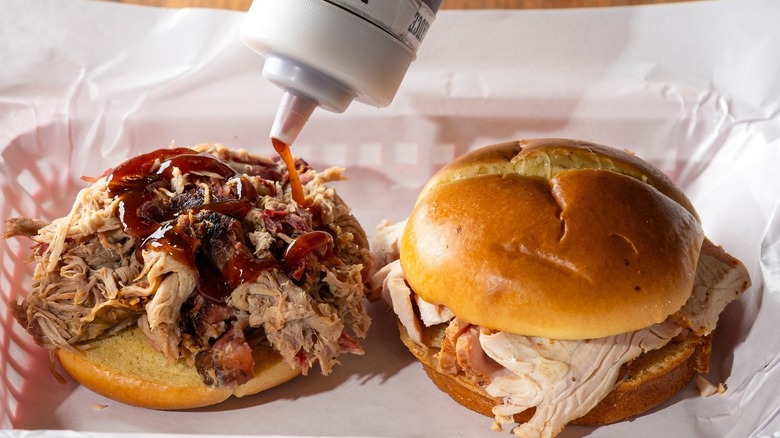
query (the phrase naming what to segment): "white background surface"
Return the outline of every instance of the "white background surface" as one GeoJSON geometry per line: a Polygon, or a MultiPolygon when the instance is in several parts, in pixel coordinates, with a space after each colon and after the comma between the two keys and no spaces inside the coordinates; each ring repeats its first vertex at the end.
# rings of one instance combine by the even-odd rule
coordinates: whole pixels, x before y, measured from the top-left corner
{"type": "MultiPolygon", "coordinates": [[[[668,402],[634,420],[597,428],[569,426],[562,437],[775,436],[780,432],[780,230],[780,27],[780,2],[737,0],[641,7],[542,11],[440,11],[393,105],[382,110],[354,104],[342,115],[317,111],[292,150],[318,168],[333,165],[347,166],[350,180],[335,185],[370,234],[381,218],[404,219],[420,187],[438,167],[469,149],[511,139],[537,137],[573,137],[633,150],[672,176],[693,200],[709,237],[746,263],[754,286],[723,314],[716,337],[710,380],[727,384],[726,395],[701,398],[692,384],[668,402]]],[[[51,219],[66,214],[84,175],[98,175],[122,159],[176,142],[180,146],[217,141],[270,156],[267,134],[281,92],[261,79],[262,60],[240,44],[236,35],[243,13],[211,10],[167,10],[82,1],[6,0],[0,8],[0,212],[3,217],[22,215],[51,219]]],[[[184,412],[147,411],[117,404],[70,382],[60,386],[50,374],[46,353],[34,345],[8,314],[8,303],[29,287],[28,241],[13,240],[0,243],[0,436],[60,435],[83,436],[138,433],[313,436],[499,436],[489,430],[491,420],[464,409],[437,390],[397,339],[394,320],[381,302],[372,308],[374,322],[362,357],[347,356],[331,376],[311,375],[253,397],[236,399],[215,407],[184,412]]]]}

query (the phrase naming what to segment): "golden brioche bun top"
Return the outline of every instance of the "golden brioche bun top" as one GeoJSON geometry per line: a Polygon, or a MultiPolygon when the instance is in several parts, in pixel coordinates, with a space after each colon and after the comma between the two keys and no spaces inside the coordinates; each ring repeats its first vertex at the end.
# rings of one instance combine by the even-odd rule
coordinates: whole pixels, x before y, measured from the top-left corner
{"type": "Polygon", "coordinates": [[[557,339],[584,339],[601,337],[637,330],[662,321],[686,302],[691,293],[700,249],[704,237],[695,211],[686,196],[659,170],[629,153],[595,144],[564,139],[539,139],[502,144],[480,149],[463,156],[441,169],[424,187],[409,218],[400,243],[400,259],[407,282],[425,301],[448,306],[459,318],[484,327],[519,334],[557,339]]]}

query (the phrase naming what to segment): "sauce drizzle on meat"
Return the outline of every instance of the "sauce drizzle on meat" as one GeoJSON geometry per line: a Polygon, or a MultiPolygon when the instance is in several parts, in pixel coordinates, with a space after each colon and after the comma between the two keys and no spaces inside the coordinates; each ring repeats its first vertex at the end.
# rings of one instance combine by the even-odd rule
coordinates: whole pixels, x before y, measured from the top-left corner
{"type": "Polygon", "coordinates": [[[322,257],[331,257],[333,253],[332,250],[334,242],[332,237],[329,233],[322,231],[313,231],[302,235],[297,238],[287,247],[281,260],[282,266],[289,272],[291,272],[294,279],[299,280],[302,274],[302,263],[303,259],[307,254],[314,253],[322,257]]]}
{"type": "Polygon", "coordinates": [[[293,201],[290,187],[298,173],[289,178],[287,163],[214,144],[204,144],[189,148],[161,149],[137,156],[108,169],[101,177],[86,179],[91,185],[81,190],[67,219],[69,226],[23,218],[5,222],[16,229],[11,235],[24,235],[40,239],[32,251],[37,269],[47,273],[22,301],[11,306],[13,316],[39,344],[51,349],[85,345],[131,327],[138,327],[153,348],[172,361],[182,361],[195,367],[205,385],[213,387],[234,387],[252,378],[255,367],[254,348],[263,345],[277,350],[283,361],[305,374],[318,361],[324,375],[330,372],[341,353],[363,353],[352,334],[364,339],[371,321],[364,306],[364,269],[371,264],[366,233],[327,183],[340,179],[340,168],[317,173],[302,159],[294,159],[292,171],[306,175],[310,206],[293,201]]]}
{"type": "Polygon", "coordinates": [[[290,180],[290,184],[293,198],[298,204],[305,207],[307,206],[305,197],[303,192],[303,188],[296,168],[292,156],[289,145],[275,138],[272,138],[272,145],[276,151],[285,163],[287,167],[290,180]]]}
{"type": "MultiPolygon", "coordinates": [[[[129,159],[112,170],[108,176],[108,194],[118,201],[118,215],[124,230],[139,240],[141,249],[166,252],[198,272],[200,294],[209,301],[223,302],[239,284],[253,281],[262,271],[281,267],[299,281],[304,271],[303,258],[312,252],[320,258],[332,255],[333,237],[326,231],[306,231],[293,239],[279,257],[257,258],[246,245],[240,223],[258,203],[259,195],[249,178],[256,177],[266,187],[274,187],[259,176],[241,176],[230,166],[216,157],[186,148],[157,150],[129,159]],[[172,192],[176,174],[181,175],[190,174],[198,184],[185,187],[184,199],[174,203],[159,192],[172,192]],[[209,200],[205,195],[199,185],[210,187],[209,200]],[[227,190],[225,183],[232,179],[235,184],[227,190]]],[[[304,206],[302,188],[288,148],[280,153],[288,168],[293,195],[300,206],[304,206]]],[[[313,214],[317,209],[307,209],[313,214]]]]}

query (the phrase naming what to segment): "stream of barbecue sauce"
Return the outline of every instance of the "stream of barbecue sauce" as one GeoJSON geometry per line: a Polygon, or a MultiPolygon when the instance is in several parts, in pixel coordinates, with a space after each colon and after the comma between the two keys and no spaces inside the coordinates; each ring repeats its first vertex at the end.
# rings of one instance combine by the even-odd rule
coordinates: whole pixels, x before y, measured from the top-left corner
{"type": "MultiPolygon", "coordinates": [[[[282,258],[282,265],[287,271],[292,273],[293,278],[299,281],[301,272],[297,270],[304,256],[312,252],[317,252],[320,256],[328,257],[332,256],[333,238],[329,233],[322,231],[312,231],[297,238],[287,247],[282,258]]],[[[301,181],[289,145],[276,138],[272,137],[272,145],[286,165],[288,172],[292,196],[293,200],[302,207],[312,208],[305,198],[301,181]]]]}
{"type": "MultiPolygon", "coordinates": [[[[214,211],[242,222],[251,209],[257,206],[259,195],[247,177],[238,175],[236,171],[224,162],[209,154],[202,154],[187,148],[159,149],[130,159],[112,169],[108,177],[108,195],[118,201],[118,216],[124,230],[139,241],[141,249],[166,252],[177,260],[198,272],[199,280],[198,292],[206,298],[223,303],[233,290],[242,283],[253,281],[262,271],[279,267],[289,274],[300,271],[301,262],[306,255],[313,252],[321,257],[330,252],[333,245],[333,237],[323,230],[304,233],[292,240],[278,260],[273,257],[261,259],[239,252],[229,259],[221,270],[216,268],[202,252],[200,241],[194,234],[181,225],[180,216],[205,211],[214,211]],[[174,177],[174,167],[184,174],[195,172],[202,175],[215,175],[225,180],[239,177],[235,198],[206,203],[201,200],[186,202],[179,208],[172,205],[164,205],[155,197],[155,192],[161,189],[172,191],[171,182],[174,177]]],[[[294,196],[303,199],[303,192],[288,148],[286,157],[280,152],[290,172],[290,182],[294,196]]],[[[298,205],[305,206],[297,198],[298,205]]]]}
{"type": "Polygon", "coordinates": [[[271,139],[273,147],[285,163],[288,170],[290,184],[293,200],[300,205],[304,207],[307,206],[305,197],[303,192],[303,188],[291,153],[290,146],[276,138],[272,137],[271,139]]]}

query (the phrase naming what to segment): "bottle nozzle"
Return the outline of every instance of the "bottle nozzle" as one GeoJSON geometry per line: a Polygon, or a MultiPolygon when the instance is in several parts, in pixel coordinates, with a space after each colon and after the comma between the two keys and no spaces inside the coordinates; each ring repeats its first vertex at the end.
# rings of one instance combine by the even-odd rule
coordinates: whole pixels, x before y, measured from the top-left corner
{"type": "Polygon", "coordinates": [[[285,91],[277,110],[273,124],[271,128],[271,138],[274,138],[288,145],[292,145],[316,107],[318,106],[316,102],[309,98],[285,91]]]}

